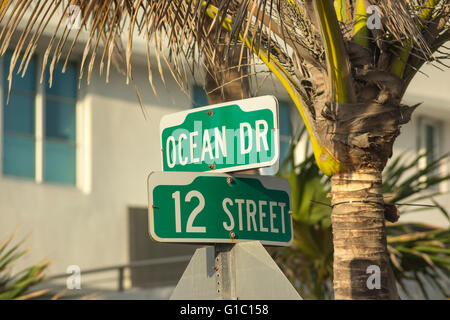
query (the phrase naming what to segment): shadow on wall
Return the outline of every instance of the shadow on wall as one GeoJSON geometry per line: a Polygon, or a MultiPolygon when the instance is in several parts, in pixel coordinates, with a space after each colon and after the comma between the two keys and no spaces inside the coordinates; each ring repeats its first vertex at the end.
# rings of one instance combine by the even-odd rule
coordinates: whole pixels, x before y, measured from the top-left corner
{"type": "MultiPolygon", "coordinates": [[[[136,86],[142,100],[143,105],[156,105],[164,107],[179,108],[191,107],[192,103],[189,96],[186,95],[168,72],[165,75],[165,85],[162,81],[158,71],[153,71],[153,83],[157,92],[157,97],[154,93],[148,79],[147,68],[145,64],[136,64],[134,66],[134,71],[133,75],[136,86]]],[[[127,86],[126,81],[126,77],[117,71],[115,67],[111,66],[109,83],[106,83],[105,76],[99,76],[97,72],[93,71],[91,84],[87,85],[85,76],[81,81],[82,86],[88,91],[93,90],[92,94],[103,96],[112,99],[122,101],[129,103],[135,103],[139,108],[139,101],[134,84],[131,80],[127,86]]],[[[194,82],[194,76],[191,81],[194,82]]]]}
{"type": "MultiPolygon", "coordinates": [[[[171,244],[155,242],[151,239],[148,230],[148,208],[129,208],[129,258],[130,262],[136,262],[142,260],[175,257],[194,255],[195,250],[200,246],[189,244],[171,244]]],[[[190,261],[180,262],[147,267],[131,268],[131,286],[134,288],[152,288],[164,286],[176,285],[181,277],[189,262],[190,261]]]]}

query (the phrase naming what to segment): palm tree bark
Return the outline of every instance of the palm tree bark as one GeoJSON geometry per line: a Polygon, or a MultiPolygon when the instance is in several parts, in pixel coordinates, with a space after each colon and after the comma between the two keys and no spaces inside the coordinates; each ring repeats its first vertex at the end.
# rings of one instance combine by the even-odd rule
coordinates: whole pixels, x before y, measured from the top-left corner
{"type": "MultiPolygon", "coordinates": [[[[314,1],[313,6],[320,28],[325,50],[329,73],[329,87],[328,102],[323,106],[316,104],[318,139],[346,169],[332,175],[332,223],[334,250],[334,293],[336,299],[399,299],[388,255],[385,227],[385,206],[382,193],[382,172],[392,153],[393,143],[400,132],[398,126],[408,120],[413,109],[399,105],[392,97],[396,97],[395,86],[391,85],[385,99],[381,99],[382,89],[377,96],[363,99],[359,93],[367,91],[360,88],[358,93],[354,77],[357,70],[352,63],[331,1],[314,1]]],[[[366,72],[366,81],[371,74],[366,72]]]]}
{"type": "Polygon", "coordinates": [[[337,174],[332,177],[332,221],[334,248],[334,289],[335,299],[398,299],[398,296],[387,252],[387,245],[385,229],[384,199],[383,201],[381,172],[364,170],[364,171],[337,174]]]}

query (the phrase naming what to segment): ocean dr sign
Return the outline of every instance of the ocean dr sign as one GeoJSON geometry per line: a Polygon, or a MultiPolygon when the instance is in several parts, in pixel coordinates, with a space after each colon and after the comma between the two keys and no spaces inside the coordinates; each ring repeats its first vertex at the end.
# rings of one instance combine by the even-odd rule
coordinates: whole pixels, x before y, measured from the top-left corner
{"type": "Polygon", "coordinates": [[[148,180],[149,206],[149,233],[155,241],[166,242],[227,243],[255,240],[267,245],[289,245],[293,238],[290,199],[290,188],[288,182],[284,179],[266,176],[234,175],[215,173],[164,172],[150,174],[148,180]]]}
{"type": "Polygon", "coordinates": [[[209,106],[172,114],[163,117],[160,124],[162,160],[163,171],[202,172],[213,170],[217,172],[228,172],[275,165],[279,157],[278,118],[278,102],[274,96],[264,96],[209,106]]]}

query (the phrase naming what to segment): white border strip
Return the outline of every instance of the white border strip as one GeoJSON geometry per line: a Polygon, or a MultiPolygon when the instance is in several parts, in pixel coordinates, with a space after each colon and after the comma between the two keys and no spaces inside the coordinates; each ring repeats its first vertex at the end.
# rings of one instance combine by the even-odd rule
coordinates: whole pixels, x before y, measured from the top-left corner
{"type": "Polygon", "coordinates": [[[263,245],[282,246],[290,246],[293,241],[293,224],[292,215],[288,214],[290,218],[291,239],[287,242],[281,242],[260,240],[242,239],[220,239],[210,238],[206,239],[202,238],[161,238],[157,236],[154,227],[153,190],[158,186],[164,185],[175,186],[185,186],[190,184],[198,177],[204,176],[211,177],[228,177],[254,179],[259,180],[266,189],[271,190],[283,191],[287,193],[289,197],[289,207],[291,211],[292,209],[290,186],[287,180],[275,177],[239,174],[206,173],[184,172],[153,172],[149,174],[147,181],[148,191],[148,211],[149,231],[151,238],[158,242],[185,243],[233,243],[253,241],[260,241],[263,245]]]}
{"type": "Polygon", "coordinates": [[[271,95],[227,102],[188,110],[170,114],[163,116],[160,122],[160,136],[161,158],[161,165],[164,169],[164,160],[162,134],[165,129],[179,125],[183,123],[188,115],[192,113],[198,113],[207,111],[226,106],[237,105],[245,112],[255,111],[268,109],[271,110],[274,116],[273,120],[275,128],[273,136],[275,149],[275,154],[272,160],[264,162],[240,165],[219,169],[212,171],[204,171],[207,172],[228,172],[245,170],[264,167],[269,167],[275,165],[279,159],[280,155],[279,126],[278,101],[275,96],[271,95]]]}

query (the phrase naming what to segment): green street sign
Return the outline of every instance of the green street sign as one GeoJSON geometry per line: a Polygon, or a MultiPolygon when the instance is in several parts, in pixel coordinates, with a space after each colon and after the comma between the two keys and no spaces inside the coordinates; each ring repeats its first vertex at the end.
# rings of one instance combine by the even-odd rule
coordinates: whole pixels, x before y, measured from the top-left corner
{"type": "Polygon", "coordinates": [[[279,158],[278,103],[274,96],[259,97],[214,105],[171,114],[163,117],[160,124],[160,130],[163,171],[196,172],[205,172],[209,171],[226,172],[244,170],[274,165],[279,158]]]}
{"type": "Polygon", "coordinates": [[[286,179],[266,176],[238,175],[230,175],[218,173],[195,173],[159,172],[150,174],[148,180],[149,206],[149,233],[153,239],[160,242],[197,243],[232,243],[255,240],[267,245],[286,246],[290,244],[293,238],[290,198],[290,188],[286,179]]]}

